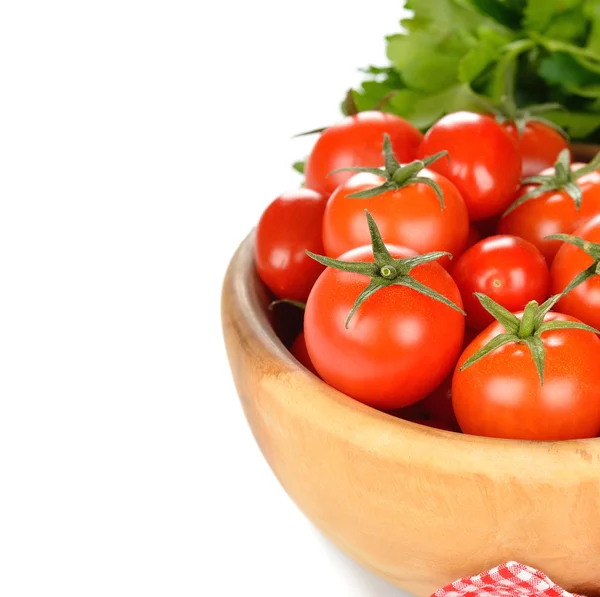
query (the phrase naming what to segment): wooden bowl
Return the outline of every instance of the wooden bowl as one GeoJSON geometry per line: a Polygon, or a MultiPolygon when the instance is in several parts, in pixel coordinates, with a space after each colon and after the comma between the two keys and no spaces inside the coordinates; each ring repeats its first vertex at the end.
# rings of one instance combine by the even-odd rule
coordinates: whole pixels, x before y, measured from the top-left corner
{"type": "Polygon", "coordinates": [[[542,570],[569,591],[600,597],[600,440],[552,442],[530,442],[489,439],[437,430],[394,418],[355,401],[324,383],[301,366],[286,350],[273,331],[267,311],[268,296],[253,266],[253,235],[249,236],[234,255],[225,280],[222,298],[222,316],[225,341],[232,371],[244,411],[260,448],[283,487],[299,507],[330,540],[361,564],[394,584],[421,597],[458,578],[477,573],[508,560],[516,560],[542,570]]]}

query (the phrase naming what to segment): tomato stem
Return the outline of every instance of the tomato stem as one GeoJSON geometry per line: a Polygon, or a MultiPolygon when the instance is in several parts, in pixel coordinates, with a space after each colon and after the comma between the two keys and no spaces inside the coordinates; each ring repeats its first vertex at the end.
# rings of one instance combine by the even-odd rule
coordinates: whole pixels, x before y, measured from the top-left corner
{"type": "Polygon", "coordinates": [[[562,329],[579,329],[598,334],[597,330],[578,321],[551,321],[545,322],[545,318],[556,303],[564,294],[559,294],[549,298],[540,306],[536,301],[531,301],[526,307],[521,319],[485,295],[480,293],[475,293],[482,306],[505,328],[506,332],[497,335],[472,356],[459,368],[461,372],[504,345],[515,343],[524,344],[529,349],[540,379],[541,386],[544,382],[545,356],[545,349],[542,334],[548,331],[562,329]]]}
{"type": "Polygon", "coordinates": [[[576,170],[571,170],[571,155],[569,149],[565,149],[560,152],[554,167],[555,171],[552,175],[537,175],[526,178],[522,180],[522,185],[538,185],[530,191],[518,198],[503,214],[505,216],[512,212],[525,202],[539,197],[547,192],[560,190],[564,192],[573,199],[578,212],[582,201],[582,191],[577,181],[581,177],[594,171],[600,168],[600,152],[586,165],[576,170]]]}
{"type": "Polygon", "coordinates": [[[404,286],[440,302],[464,315],[464,311],[446,297],[411,277],[410,272],[419,265],[433,261],[445,256],[452,258],[451,254],[441,251],[432,252],[407,258],[394,259],[384,243],[376,223],[369,212],[365,210],[371,238],[374,262],[356,262],[344,261],[315,254],[307,250],[306,252],[309,256],[325,266],[339,270],[368,276],[370,281],[357,298],[347,318],[345,326],[347,329],[354,314],[364,301],[381,289],[393,285],[404,286]]]}
{"type": "Polygon", "coordinates": [[[519,327],[518,334],[519,338],[524,339],[529,337],[533,334],[535,327],[535,316],[537,312],[539,306],[537,301],[533,300],[528,303],[524,311],[519,327]]]}
{"type": "Polygon", "coordinates": [[[385,179],[381,185],[348,195],[348,198],[363,199],[374,197],[389,191],[399,189],[412,184],[425,184],[431,187],[437,195],[441,210],[445,209],[444,197],[440,187],[432,178],[417,176],[422,170],[443,157],[449,158],[448,151],[442,151],[421,160],[416,160],[405,165],[401,165],[397,160],[394,154],[389,135],[384,133],[383,151],[385,164],[385,169],[369,167],[352,167],[336,169],[327,175],[348,171],[374,174],[385,179]]]}

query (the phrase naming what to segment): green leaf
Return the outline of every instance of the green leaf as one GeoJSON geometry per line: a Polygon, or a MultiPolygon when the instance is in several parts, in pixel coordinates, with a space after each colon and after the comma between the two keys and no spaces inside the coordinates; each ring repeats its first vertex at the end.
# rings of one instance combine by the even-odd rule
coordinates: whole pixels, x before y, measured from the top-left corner
{"type": "Polygon", "coordinates": [[[554,85],[581,87],[597,83],[600,83],[600,79],[598,74],[591,72],[585,68],[570,54],[563,52],[557,52],[540,61],[539,75],[548,83],[554,85]]]}
{"type": "Polygon", "coordinates": [[[588,37],[586,48],[589,50],[600,54],[600,0],[590,0],[584,4],[584,13],[590,22],[591,24],[590,33],[588,37]]]}
{"type": "Polygon", "coordinates": [[[470,49],[461,59],[458,65],[458,80],[463,83],[469,83],[481,74],[489,65],[497,60],[498,54],[498,48],[489,44],[488,42],[482,41],[477,45],[470,49]]]}
{"type": "Polygon", "coordinates": [[[301,174],[304,174],[305,168],[306,160],[302,160],[304,161],[298,161],[294,162],[292,168],[296,171],[301,174]]]}
{"type": "Polygon", "coordinates": [[[508,28],[518,29],[520,24],[520,9],[514,7],[508,2],[504,2],[501,0],[466,0],[472,5],[481,13],[488,16],[500,24],[508,28]]]}
{"type": "Polygon", "coordinates": [[[524,28],[542,33],[551,25],[553,19],[562,13],[578,8],[581,4],[583,0],[527,0],[526,6],[524,10],[524,28]]]}
{"type": "Polygon", "coordinates": [[[547,118],[559,126],[567,130],[571,138],[584,140],[600,127],[600,113],[587,113],[579,111],[558,111],[545,114],[547,118]]]}
{"type": "Polygon", "coordinates": [[[546,29],[545,34],[548,37],[555,40],[559,40],[567,42],[582,43],[585,41],[588,25],[587,21],[579,8],[556,15],[551,21],[550,26],[546,29]]]}

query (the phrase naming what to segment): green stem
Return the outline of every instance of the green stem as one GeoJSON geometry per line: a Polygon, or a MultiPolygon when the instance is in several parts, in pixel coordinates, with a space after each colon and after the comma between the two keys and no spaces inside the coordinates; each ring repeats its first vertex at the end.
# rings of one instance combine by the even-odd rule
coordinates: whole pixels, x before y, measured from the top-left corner
{"type": "Polygon", "coordinates": [[[533,334],[535,326],[535,317],[539,304],[534,300],[528,303],[524,311],[520,324],[519,328],[518,333],[519,338],[524,339],[529,337],[533,334]]]}

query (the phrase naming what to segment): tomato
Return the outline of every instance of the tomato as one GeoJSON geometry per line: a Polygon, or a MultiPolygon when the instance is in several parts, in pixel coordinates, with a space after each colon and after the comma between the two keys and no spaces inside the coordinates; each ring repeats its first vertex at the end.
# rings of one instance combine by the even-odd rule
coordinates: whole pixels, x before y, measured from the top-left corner
{"type": "MultiPolygon", "coordinates": [[[[390,410],[407,406],[421,399],[437,386],[451,370],[459,355],[464,333],[464,316],[452,308],[409,287],[396,284],[382,287],[367,298],[355,312],[346,329],[347,317],[359,297],[371,282],[369,276],[328,267],[315,283],[307,302],[304,321],[305,337],[310,358],[322,378],[331,386],[368,405],[385,410],[390,410]]],[[[409,273],[413,279],[442,295],[456,305],[461,306],[460,294],[450,275],[437,263],[431,261],[416,266],[409,273]]],[[[375,261],[372,247],[361,247],[344,254],[340,259],[351,263],[375,261]]],[[[387,246],[395,259],[414,257],[416,252],[408,248],[387,246]]]]}
{"type": "Polygon", "coordinates": [[[338,186],[346,181],[352,176],[352,172],[341,172],[329,175],[335,169],[360,166],[367,167],[378,167],[384,165],[382,147],[384,132],[389,134],[396,157],[401,162],[408,162],[415,159],[418,147],[423,137],[422,133],[406,120],[392,114],[375,111],[366,111],[346,118],[341,122],[326,129],[317,140],[305,166],[306,186],[317,191],[325,196],[329,196],[338,186]]]}
{"type": "MultiPolygon", "coordinates": [[[[574,199],[561,189],[546,192],[538,197],[526,201],[512,211],[501,218],[498,229],[498,233],[518,236],[534,244],[542,253],[550,265],[562,243],[556,240],[546,240],[545,237],[554,234],[563,233],[570,234],[582,225],[589,219],[600,212],[600,172],[594,171],[579,178],[577,182],[582,192],[582,202],[579,210],[577,210],[574,199]]],[[[536,185],[525,185],[520,190],[516,199],[535,189],[536,185]]],[[[543,170],[542,175],[549,176],[554,175],[554,169],[543,170]]],[[[571,166],[572,172],[586,165],[577,163],[571,166]]]]}
{"type": "Polygon", "coordinates": [[[263,213],[257,228],[255,244],[255,261],[258,274],[276,297],[305,302],[312,287],[324,267],[306,255],[305,249],[318,253],[323,252],[322,237],[322,222],[327,200],[313,190],[301,189],[283,194],[272,202],[263,213]]]}
{"type": "Polygon", "coordinates": [[[549,286],[549,271],[544,257],[534,245],[517,237],[505,235],[499,235],[486,238],[467,250],[453,265],[451,273],[460,291],[467,314],[466,324],[475,330],[481,331],[495,320],[481,305],[472,293],[479,292],[488,296],[511,312],[523,310],[529,301],[534,300],[541,303],[547,298],[549,286]]]}
{"type": "MultiPolygon", "coordinates": [[[[451,390],[452,386],[453,370],[437,388],[422,400],[415,405],[420,408],[424,416],[437,421],[442,421],[453,427],[458,427],[452,404],[452,394],[451,390]]],[[[473,341],[477,334],[474,331],[466,328],[463,343],[463,350],[473,341]]]]}
{"type": "MultiPolygon", "coordinates": [[[[545,349],[545,369],[543,386],[531,353],[524,343],[513,342],[503,345],[462,371],[460,370],[467,360],[492,339],[507,332],[505,327],[497,321],[479,335],[467,348],[460,358],[453,378],[452,389],[453,406],[460,427],[464,433],[491,437],[534,440],[561,440],[596,437],[600,431],[600,341],[594,333],[579,329],[557,329],[543,332],[540,337],[545,349]]],[[[559,313],[549,313],[544,317],[545,322],[565,321],[576,322],[576,319],[559,313]]],[[[517,317],[521,319],[524,313],[518,313],[517,317]]]]}
{"type": "MultiPolygon", "coordinates": [[[[596,329],[600,329],[600,276],[595,275],[570,291],[557,305],[557,310],[573,316],[596,329]]],[[[564,243],[557,252],[550,271],[551,281],[551,289],[554,294],[561,293],[578,274],[591,266],[594,262],[593,258],[581,249],[569,243],[564,243]]],[[[576,236],[593,243],[600,243],[600,214],[572,233],[576,236]]]]}
{"type": "Polygon", "coordinates": [[[317,372],[313,365],[307,350],[305,338],[303,330],[301,331],[294,341],[290,349],[291,354],[300,362],[303,366],[314,374],[318,376],[317,372]]]}
{"type": "Polygon", "coordinates": [[[349,195],[382,185],[386,179],[371,173],[359,173],[336,189],[327,204],[323,224],[323,242],[326,254],[332,257],[336,257],[352,249],[369,243],[369,229],[363,213],[366,207],[377,222],[383,238],[386,243],[408,247],[422,253],[433,251],[446,251],[456,256],[464,250],[469,229],[469,221],[465,204],[456,187],[441,175],[426,169],[419,173],[419,178],[427,178],[438,184],[444,198],[445,207],[442,211],[436,192],[427,184],[416,182],[400,188],[388,190],[377,196],[364,199],[351,198],[349,195]]]}
{"type": "Polygon", "coordinates": [[[418,157],[424,157],[446,149],[449,153],[450,160],[440,160],[431,165],[431,169],[443,175],[455,184],[465,201],[471,221],[478,221],[501,213],[509,206],[513,199],[521,178],[521,159],[517,148],[510,135],[490,116],[466,112],[458,112],[445,116],[430,128],[419,148],[418,157]]]}
{"type": "Polygon", "coordinates": [[[525,125],[521,135],[515,123],[510,121],[505,121],[500,124],[510,135],[518,147],[522,160],[522,178],[528,177],[539,173],[543,170],[553,166],[557,159],[559,153],[563,150],[568,148],[568,142],[564,137],[550,126],[539,121],[529,120],[525,125]]]}

